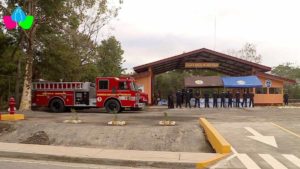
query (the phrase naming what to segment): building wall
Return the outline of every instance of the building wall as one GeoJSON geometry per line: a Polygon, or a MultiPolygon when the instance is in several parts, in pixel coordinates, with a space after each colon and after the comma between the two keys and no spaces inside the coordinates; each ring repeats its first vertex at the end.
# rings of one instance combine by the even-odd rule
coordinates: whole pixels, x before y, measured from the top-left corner
{"type": "Polygon", "coordinates": [[[144,76],[139,76],[135,77],[135,78],[137,85],[142,86],[143,86],[144,91],[142,91],[148,94],[148,104],[151,104],[152,98],[152,73],[150,72],[148,73],[144,76]]]}
{"type": "MultiPolygon", "coordinates": [[[[266,90],[267,90],[267,93],[265,94],[258,94],[257,95],[256,90],[254,87],[253,92],[255,93],[254,102],[257,105],[273,105],[283,104],[283,90],[284,82],[276,79],[270,79],[266,77],[262,76],[258,76],[258,77],[263,85],[263,88],[266,88],[266,80],[271,80],[272,84],[271,88],[279,88],[281,92],[280,94],[271,94],[268,87],[266,90]]],[[[150,68],[150,70],[147,73],[141,76],[136,76],[135,78],[136,82],[139,86],[143,86],[144,92],[148,94],[148,103],[151,104],[152,102],[153,97],[152,88],[153,75],[150,68]]]]}
{"type": "Polygon", "coordinates": [[[284,82],[282,81],[272,79],[268,79],[268,78],[262,76],[258,76],[258,77],[261,81],[263,85],[263,88],[266,88],[266,80],[271,80],[272,82],[272,86],[270,87],[280,88],[281,92],[280,94],[270,94],[270,91],[268,87],[267,89],[267,94],[256,94],[256,90],[254,89],[255,94],[254,101],[255,104],[266,105],[279,104],[283,104],[283,88],[284,82]]]}

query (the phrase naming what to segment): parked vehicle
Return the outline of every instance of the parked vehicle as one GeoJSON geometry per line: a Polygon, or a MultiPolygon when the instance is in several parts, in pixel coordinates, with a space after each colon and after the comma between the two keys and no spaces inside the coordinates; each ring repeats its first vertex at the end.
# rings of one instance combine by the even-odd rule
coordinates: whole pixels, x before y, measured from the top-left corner
{"type": "Polygon", "coordinates": [[[97,77],[95,83],[87,82],[34,82],[32,92],[32,107],[49,107],[51,111],[56,112],[62,112],[68,109],[73,108],[81,109],[88,108],[105,108],[107,112],[111,112],[115,111],[119,112],[126,109],[143,109],[146,104],[140,101],[140,93],[136,87],[134,79],[129,77],[97,77]]]}
{"type": "Polygon", "coordinates": [[[168,100],[166,99],[161,99],[158,103],[158,105],[163,106],[164,104],[164,106],[168,105],[168,100]]]}

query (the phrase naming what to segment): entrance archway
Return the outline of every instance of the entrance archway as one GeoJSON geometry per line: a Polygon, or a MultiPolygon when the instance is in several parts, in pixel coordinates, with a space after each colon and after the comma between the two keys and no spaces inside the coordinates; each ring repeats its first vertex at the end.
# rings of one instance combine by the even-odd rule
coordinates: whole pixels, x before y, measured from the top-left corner
{"type": "Polygon", "coordinates": [[[154,77],[159,74],[176,69],[207,69],[215,71],[230,76],[247,76],[254,75],[258,77],[263,85],[262,89],[263,88],[267,88],[266,93],[256,93],[255,102],[259,104],[283,104],[283,89],[284,83],[295,83],[295,81],[265,73],[271,71],[271,67],[266,66],[231,56],[211,50],[204,48],[200,49],[178,55],[135,67],[133,68],[136,73],[134,76],[138,84],[141,85],[144,90],[144,92],[148,94],[149,98],[149,104],[153,104],[154,77]],[[272,93],[273,90],[268,90],[272,87],[282,91],[279,93],[272,93]],[[267,86],[269,85],[265,82],[269,82],[272,81],[272,86],[267,86]]]}

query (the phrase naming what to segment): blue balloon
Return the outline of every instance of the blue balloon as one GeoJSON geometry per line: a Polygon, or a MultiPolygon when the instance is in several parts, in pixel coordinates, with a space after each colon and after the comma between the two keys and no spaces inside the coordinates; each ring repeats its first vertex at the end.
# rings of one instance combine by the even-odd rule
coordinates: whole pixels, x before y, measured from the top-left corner
{"type": "Polygon", "coordinates": [[[26,19],[26,15],[24,11],[23,11],[21,7],[17,7],[13,12],[11,16],[12,20],[16,22],[20,22],[25,20],[26,19]]]}

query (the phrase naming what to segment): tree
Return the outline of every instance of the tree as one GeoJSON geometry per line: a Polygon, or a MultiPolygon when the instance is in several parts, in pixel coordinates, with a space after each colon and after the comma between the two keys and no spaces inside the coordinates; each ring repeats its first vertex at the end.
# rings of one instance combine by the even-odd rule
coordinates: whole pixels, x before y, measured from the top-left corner
{"type": "MultiPolygon", "coordinates": [[[[17,42],[15,41],[18,39],[15,39],[11,36],[0,31],[0,94],[0,110],[2,106],[7,106],[6,102],[7,102],[9,97],[13,95],[14,91],[13,90],[13,86],[15,86],[15,90],[20,89],[19,88],[17,84],[18,80],[18,74],[16,74],[18,67],[19,63],[23,62],[22,58],[23,56],[21,51],[16,46],[17,42]]],[[[16,98],[18,98],[16,94],[17,94],[16,90],[15,93],[16,98]]],[[[21,69],[20,67],[20,71],[22,71],[21,69]]]]}
{"type": "MultiPolygon", "coordinates": [[[[277,66],[272,69],[271,73],[276,75],[292,79],[294,79],[299,83],[300,79],[300,67],[298,66],[296,66],[291,63],[285,63],[277,66]]],[[[298,84],[294,85],[287,84],[285,87],[285,90],[289,93],[290,97],[291,98],[300,99],[300,88],[299,84],[298,84]]]]}
{"type": "MultiPolygon", "coordinates": [[[[44,58],[47,56],[52,57],[52,54],[61,61],[71,61],[79,69],[82,67],[87,67],[89,61],[85,61],[84,56],[90,58],[97,47],[93,44],[97,40],[99,31],[113,18],[117,16],[118,11],[120,8],[109,4],[108,0],[73,0],[75,1],[57,0],[46,1],[40,0],[29,0],[25,1],[17,0],[6,0],[0,2],[0,9],[6,12],[0,14],[1,15],[10,15],[15,3],[17,3],[26,11],[27,15],[33,15],[35,19],[32,28],[28,30],[17,29],[16,32],[25,37],[20,39],[20,50],[25,52],[25,69],[23,90],[20,110],[27,110],[31,108],[31,91],[32,77],[40,74],[35,71],[33,73],[33,67],[38,68],[42,60],[51,63],[51,67],[56,62],[51,58],[44,58]],[[47,41],[54,42],[60,38],[66,41],[59,44],[62,46],[55,45],[51,47],[55,51],[59,48],[58,52],[50,53],[51,55],[43,55],[49,51],[47,41]],[[75,51],[78,57],[71,58],[75,51]],[[81,35],[77,37],[84,38],[75,40],[76,35],[81,35]],[[57,55],[61,52],[63,57],[57,55]],[[70,42],[75,42],[77,43],[65,44],[70,42]],[[76,61],[80,60],[80,66],[76,61]],[[63,52],[65,48],[68,52],[63,52]]],[[[77,70],[70,71],[76,73],[77,70]]],[[[57,69],[61,69],[58,65],[57,69]]],[[[18,36],[14,37],[17,39],[18,36]]]]}
{"type": "Polygon", "coordinates": [[[285,64],[281,64],[273,68],[271,72],[276,75],[284,77],[293,79],[297,79],[300,80],[300,68],[296,66],[291,63],[283,63],[285,64]]]}
{"type": "Polygon", "coordinates": [[[235,50],[228,50],[227,53],[229,54],[240,58],[246,60],[256,63],[261,63],[262,56],[261,55],[257,53],[256,46],[254,44],[250,43],[247,43],[242,47],[243,48],[237,51],[235,50]]]}
{"type": "Polygon", "coordinates": [[[155,91],[156,94],[160,93],[162,99],[163,98],[167,98],[167,96],[171,93],[175,93],[179,88],[180,90],[184,88],[184,79],[185,77],[194,76],[219,76],[222,74],[212,71],[213,70],[194,69],[188,70],[184,70],[178,69],[180,70],[175,70],[164,73],[156,76],[155,79],[155,85],[153,86],[156,86],[155,91]]]}
{"type": "Polygon", "coordinates": [[[118,76],[125,70],[121,67],[124,62],[122,55],[123,55],[124,51],[122,50],[120,42],[116,40],[116,38],[112,36],[106,40],[102,41],[100,46],[97,49],[97,55],[96,53],[97,59],[97,68],[101,76],[118,76]]]}

